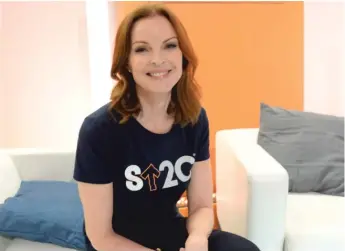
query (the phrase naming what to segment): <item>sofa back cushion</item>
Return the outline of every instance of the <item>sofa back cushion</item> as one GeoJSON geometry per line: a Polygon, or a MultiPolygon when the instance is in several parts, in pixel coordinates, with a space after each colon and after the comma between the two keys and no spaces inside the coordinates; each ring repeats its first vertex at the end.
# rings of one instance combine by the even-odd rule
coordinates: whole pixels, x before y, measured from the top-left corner
{"type": "Polygon", "coordinates": [[[68,181],[66,182],[73,180],[73,174],[75,158],[75,152],[73,151],[44,150],[26,149],[21,150],[17,149],[10,152],[11,158],[16,168],[21,179],[26,181],[33,180],[43,180],[68,181]]]}
{"type": "Polygon", "coordinates": [[[283,108],[270,106],[262,102],[260,116],[260,127],[258,137],[258,143],[286,169],[289,175],[289,191],[298,193],[315,192],[332,195],[344,196],[344,118],[328,115],[307,112],[288,110],[283,108]]]}

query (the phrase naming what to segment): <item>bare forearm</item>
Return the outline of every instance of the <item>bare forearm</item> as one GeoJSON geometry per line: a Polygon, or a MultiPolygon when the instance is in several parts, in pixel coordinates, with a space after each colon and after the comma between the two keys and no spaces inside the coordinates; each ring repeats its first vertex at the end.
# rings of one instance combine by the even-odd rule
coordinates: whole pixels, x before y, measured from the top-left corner
{"type": "Polygon", "coordinates": [[[101,240],[95,241],[95,244],[93,244],[96,250],[101,251],[154,251],[150,249],[143,246],[124,237],[113,232],[108,235],[103,237],[101,240]]]}
{"type": "Polygon", "coordinates": [[[194,235],[209,236],[213,228],[214,222],[213,208],[201,208],[199,209],[198,209],[189,216],[187,222],[187,228],[189,235],[194,235]]]}

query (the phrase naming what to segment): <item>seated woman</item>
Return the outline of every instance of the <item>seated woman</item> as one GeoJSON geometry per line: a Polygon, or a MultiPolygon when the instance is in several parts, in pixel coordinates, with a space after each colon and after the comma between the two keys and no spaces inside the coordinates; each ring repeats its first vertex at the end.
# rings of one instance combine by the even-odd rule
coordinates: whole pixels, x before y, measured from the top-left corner
{"type": "Polygon", "coordinates": [[[80,129],[76,157],[74,177],[78,182],[79,192],[83,207],[85,220],[84,225],[88,251],[148,251],[152,250],[173,251],[258,251],[257,247],[249,241],[239,236],[219,230],[213,230],[212,179],[209,157],[209,126],[206,110],[201,106],[199,88],[194,78],[197,61],[185,29],[175,15],[162,5],[147,4],[142,6],[131,13],[122,21],[117,32],[111,74],[117,83],[113,89],[110,102],[86,117],[80,129]],[[175,204],[187,189],[188,195],[189,217],[185,218],[179,214],[175,204]]]}

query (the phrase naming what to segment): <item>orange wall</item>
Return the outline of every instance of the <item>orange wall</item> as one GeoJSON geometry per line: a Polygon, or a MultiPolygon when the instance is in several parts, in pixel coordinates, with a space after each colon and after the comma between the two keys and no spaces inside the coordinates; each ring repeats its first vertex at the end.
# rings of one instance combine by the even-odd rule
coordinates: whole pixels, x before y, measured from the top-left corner
{"type": "MultiPolygon", "coordinates": [[[[214,168],[215,134],[217,130],[229,128],[257,127],[259,123],[259,103],[263,101],[273,105],[279,105],[293,109],[303,109],[303,2],[275,2],[255,3],[225,2],[221,3],[203,2],[166,2],[164,3],[176,13],[184,24],[189,34],[200,62],[196,77],[203,89],[203,104],[207,110],[210,122],[212,161],[214,168]]],[[[114,6],[118,17],[118,23],[131,10],[144,2],[115,2],[114,6]]]]}

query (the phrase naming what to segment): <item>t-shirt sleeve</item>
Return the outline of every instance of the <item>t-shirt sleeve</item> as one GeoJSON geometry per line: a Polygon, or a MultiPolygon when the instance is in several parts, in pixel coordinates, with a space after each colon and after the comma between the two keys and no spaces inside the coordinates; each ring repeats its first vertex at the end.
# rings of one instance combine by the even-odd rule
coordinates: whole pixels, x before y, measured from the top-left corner
{"type": "Polygon", "coordinates": [[[98,125],[91,119],[86,118],[83,122],[79,132],[76,152],[74,172],[73,178],[77,181],[95,184],[105,184],[110,183],[114,180],[114,176],[109,159],[109,147],[106,140],[106,130],[99,125],[98,125]]]}
{"type": "Polygon", "coordinates": [[[195,161],[197,162],[206,160],[210,158],[209,141],[209,123],[208,119],[207,114],[204,108],[202,108],[196,127],[197,150],[195,161]]]}

